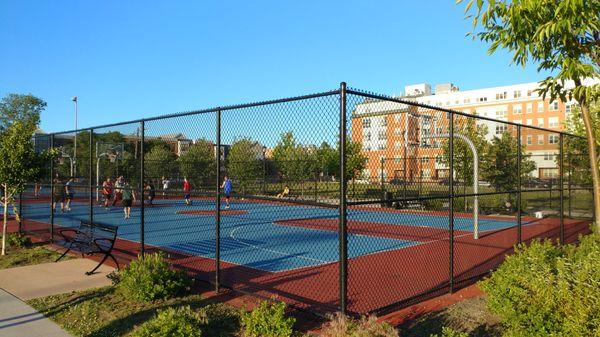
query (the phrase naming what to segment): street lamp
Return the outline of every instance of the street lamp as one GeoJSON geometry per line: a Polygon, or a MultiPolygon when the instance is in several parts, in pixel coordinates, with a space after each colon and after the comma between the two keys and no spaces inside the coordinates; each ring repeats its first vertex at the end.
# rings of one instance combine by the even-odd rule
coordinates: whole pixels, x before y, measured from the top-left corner
{"type": "Polygon", "coordinates": [[[75,129],[74,148],[74,166],[76,169],[77,151],[77,136],[78,122],[77,124],[78,118],[78,100],[77,96],[72,97],[72,99],[75,105],[75,129]]]}

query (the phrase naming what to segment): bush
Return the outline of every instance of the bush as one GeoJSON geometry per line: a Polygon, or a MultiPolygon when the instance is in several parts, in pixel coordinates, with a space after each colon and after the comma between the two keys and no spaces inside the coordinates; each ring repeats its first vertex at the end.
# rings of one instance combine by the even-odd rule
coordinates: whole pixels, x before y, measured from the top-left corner
{"type": "Polygon", "coordinates": [[[242,311],[241,316],[241,331],[243,336],[250,337],[288,337],[292,335],[295,318],[291,317],[286,317],[285,312],[286,304],[282,302],[274,303],[263,301],[259,306],[250,312],[242,311]]]}
{"type": "Polygon", "coordinates": [[[7,245],[8,247],[17,248],[27,248],[32,246],[32,243],[30,238],[24,235],[20,235],[16,233],[12,233],[7,235],[7,245]]]}
{"type": "Polygon", "coordinates": [[[398,333],[395,328],[384,322],[378,322],[376,317],[372,316],[368,317],[363,317],[358,320],[353,320],[339,313],[334,316],[331,316],[328,321],[321,328],[321,332],[320,336],[327,337],[398,337],[398,333]]]}
{"type": "Polygon", "coordinates": [[[468,333],[462,332],[457,331],[449,327],[443,327],[442,330],[441,335],[437,334],[429,336],[431,337],[468,337],[468,333]]]}
{"type": "Polygon", "coordinates": [[[600,267],[600,235],[594,234],[582,238],[579,246],[570,245],[562,247],[556,246],[549,241],[533,241],[530,246],[519,245],[514,255],[508,257],[504,263],[487,279],[480,283],[481,288],[487,293],[488,306],[492,312],[499,315],[505,328],[505,336],[587,336],[600,335],[600,267]]]}
{"type": "Polygon", "coordinates": [[[170,268],[162,253],[147,254],[144,259],[139,258],[131,262],[118,276],[118,287],[123,290],[126,294],[137,300],[146,302],[161,299],[165,299],[177,296],[190,289],[192,281],[183,271],[177,271],[170,268]]]}
{"type": "Polygon", "coordinates": [[[155,317],[141,325],[138,329],[133,332],[132,337],[202,337],[202,332],[201,327],[204,322],[203,317],[191,310],[189,306],[177,308],[169,308],[159,311],[155,317]]]}

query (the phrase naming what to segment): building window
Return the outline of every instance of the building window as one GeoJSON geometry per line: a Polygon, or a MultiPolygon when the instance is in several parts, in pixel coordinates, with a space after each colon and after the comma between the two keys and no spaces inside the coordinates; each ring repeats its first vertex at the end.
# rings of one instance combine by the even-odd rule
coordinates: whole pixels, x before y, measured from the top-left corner
{"type": "Polygon", "coordinates": [[[553,135],[549,135],[548,140],[549,144],[558,144],[559,142],[559,135],[551,134],[553,135]]]}
{"type": "Polygon", "coordinates": [[[384,131],[379,131],[378,134],[378,139],[381,140],[385,140],[387,139],[386,132],[384,131]]]}
{"type": "Polygon", "coordinates": [[[512,121],[517,124],[522,124],[522,120],[520,119],[512,121]]]}
{"type": "Polygon", "coordinates": [[[532,135],[527,135],[526,138],[526,144],[528,145],[532,145],[532,135]]]}
{"type": "Polygon", "coordinates": [[[501,125],[496,125],[495,130],[496,135],[501,134],[507,131],[508,129],[508,125],[504,124],[499,124],[501,125]]]}
{"type": "Polygon", "coordinates": [[[559,105],[558,101],[554,101],[549,104],[549,111],[557,111],[559,109],[559,105]]]}
{"type": "Polygon", "coordinates": [[[394,148],[396,149],[400,149],[401,147],[401,143],[398,141],[397,140],[394,144],[394,148]]]}
{"type": "Polygon", "coordinates": [[[386,148],[386,144],[384,143],[380,143],[378,146],[378,150],[385,150],[386,148]]]}
{"type": "Polygon", "coordinates": [[[532,90],[527,90],[527,97],[531,97],[532,95],[532,90]]]}
{"type": "Polygon", "coordinates": [[[497,93],[496,96],[496,100],[499,100],[506,99],[507,95],[507,94],[506,90],[505,92],[497,93]]]}
{"type": "Polygon", "coordinates": [[[463,101],[463,103],[467,104],[470,103],[470,99],[469,98],[465,98],[463,101]]]}
{"type": "Polygon", "coordinates": [[[526,121],[526,125],[532,126],[533,124],[532,119],[527,119],[526,121]]]}
{"type": "Polygon", "coordinates": [[[543,145],[544,143],[544,135],[538,135],[538,145],[543,145]]]}
{"type": "Polygon", "coordinates": [[[559,125],[559,118],[557,117],[549,117],[548,122],[548,126],[554,128],[558,127],[559,125]]]}
{"type": "Polygon", "coordinates": [[[485,102],[487,101],[487,97],[480,97],[476,100],[479,102],[485,102]]]}
{"type": "Polygon", "coordinates": [[[537,103],[537,112],[540,113],[544,111],[544,102],[542,101],[537,103]]]}
{"type": "Polygon", "coordinates": [[[496,117],[499,118],[506,118],[507,114],[507,111],[505,110],[497,110],[496,113],[496,117]]]}
{"type": "Polygon", "coordinates": [[[520,105],[516,105],[512,107],[513,114],[517,115],[522,114],[522,106],[520,105]]]}
{"type": "Polygon", "coordinates": [[[369,118],[365,118],[364,120],[363,118],[363,128],[369,128],[371,125],[371,120],[369,118]]]}
{"type": "Polygon", "coordinates": [[[537,121],[538,127],[544,127],[544,118],[538,118],[537,121]]]}
{"type": "Polygon", "coordinates": [[[394,135],[397,136],[402,136],[402,130],[399,128],[395,128],[394,131],[394,135]]]}
{"type": "Polygon", "coordinates": [[[555,179],[559,177],[559,169],[557,168],[540,168],[540,178],[545,179],[555,179]]]}
{"type": "Polygon", "coordinates": [[[394,117],[395,122],[397,122],[397,123],[401,121],[401,119],[402,115],[398,114],[395,114],[394,117]]]}
{"type": "Polygon", "coordinates": [[[369,132],[365,134],[365,141],[370,141],[371,139],[371,133],[369,132]]]}
{"type": "Polygon", "coordinates": [[[394,157],[394,162],[397,164],[401,163],[401,158],[399,157],[394,157]]]}
{"type": "Polygon", "coordinates": [[[387,118],[384,117],[380,119],[380,126],[385,126],[383,127],[387,126],[387,118]]]}
{"type": "Polygon", "coordinates": [[[522,94],[522,92],[520,91],[514,91],[513,93],[513,97],[516,98],[520,98],[522,94]]]}
{"type": "Polygon", "coordinates": [[[441,155],[437,155],[435,159],[437,165],[438,164],[440,165],[443,164],[443,157],[441,155]]]}
{"type": "Polygon", "coordinates": [[[531,114],[532,112],[532,103],[527,103],[526,108],[526,112],[527,114],[531,114]]]}
{"type": "Polygon", "coordinates": [[[421,164],[427,164],[429,160],[429,159],[428,157],[424,157],[422,158],[421,159],[421,164]]]}
{"type": "Polygon", "coordinates": [[[370,145],[364,144],[363,143],[363,147],[364,151],[371,151],[371,149],[370,145]]]}

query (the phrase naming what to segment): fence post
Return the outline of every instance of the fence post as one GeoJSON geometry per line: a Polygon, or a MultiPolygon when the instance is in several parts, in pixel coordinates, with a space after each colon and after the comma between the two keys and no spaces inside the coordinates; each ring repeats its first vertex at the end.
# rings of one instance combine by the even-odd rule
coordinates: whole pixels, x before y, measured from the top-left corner
{"type": "Polygon", "coordinates": [[[517,207],[517,242],[519,245],[522,241],[522,222],[521,215],[522,217],[521,192],[522,187],[521,174],[521,160],[522,162],[521,153],[521,127],[519,124],[517,127],[517,203],[516,201],[517,207]]]}
{"type": "Polygon", "coordinates": [[[454,293],[454,202],[453,204],[454,198],[454,115],[451,111],[449,114],[450,119],[449,124],[450,135],[449,140],[449,213],[449,281],[450,293],[454,293]]]}
{"type": "Polygon", "coordinates": [[[570,151],[566,153],[568,158],[567,160],[569,167],[568,173],[569,172],[568,180],[567,185],[568,183],[568,217],[571,218],[572,216],[572,173],[573,175],[572,159],[570,151]]]}
{"type": "Polygon", "coordinates": [[[90,223],[93,222],[93,209],[94,205],[93,190],[94,190],[93,185],[93,149],[94,147],[92,146],[93,142],[93,135],[94,129],[90,129],[89,140],[89,180],[88,184],[89,190],[89,217],[90,223]]]}
{"type": "Polygon", "coordinates": [[[145,122],[143,119],[140,123],[140,187],[141,192],[140,195],[140,233],[140,252],[142,259],[145,257],[145,200],[144,196],[145,162],[144,148],[145,138],[145,122]]]}
{"type": "Polygon", "coordinates": [[[380,160],[380,181],[381,195],[381,199],[384,200],[385,198],[384,176],[384,170],[385,158],[382,157],[380,160]]]}
{"type": "MultiPolygon", "coordinates": [[[[51,180],[50,185],[50,193],[51,191],[50,200],[51,211],[50,214],[50,242],[53,242],[54,228],[54,190],[55,186],[54,169],[54,160],[55,159],[51,158],[50,169],[51,180]]],[[[53,150],[54,148],[54,134],[50,135],[50,149],[53,150]]]]}
{"type": "Polygon", "coordinates": [[[564,199],[564,191],[563,178],[564,168],[563,170],[564,163],[563,159],[564,155],[563,142],[563,135],[561,132],[559,135],[559,190],[560,208],[559,206],[560,212],[559,216],[560,222],[560,244],[563,245],[565,244],[565,238],[564,217],[564,207],[563,203],[564,199]]]}
{"type": "Polygon", "coordinates": [[[347,311],[347,283],[348,279],[347,274],[347,243],[346,194],[347,190],[346,171],[346,99],[346,82],[340,83],[340,115],[339,126],[340,140],[339,144],[340,174],[339,219],[339,227],[338,231],[339,239],[339,283],[340,309],[341,313],[345,315],[347,311]]]}
{"type": "Polygon", "coordinates": [[[20,236],[22,233],[22,221],[23,217],[22,206],[22,201],[23,195],[21,191],[19,194],[19,205],[18,207],[19,211],[18,232],[20,236]]]}
{"type": "Polygon", "coordinates": [[[215,292],[220,292],[220,234],[221,212],[221,190],[220,186],[221,176],[221,109],[218,107],[216,118],[216,159],[217,163],[216,168],[216,229],[215,256],[215,292]]]}

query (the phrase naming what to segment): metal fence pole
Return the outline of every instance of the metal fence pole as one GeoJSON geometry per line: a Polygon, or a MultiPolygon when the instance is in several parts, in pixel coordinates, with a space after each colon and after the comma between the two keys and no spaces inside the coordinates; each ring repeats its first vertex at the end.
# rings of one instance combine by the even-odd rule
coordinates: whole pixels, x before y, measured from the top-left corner
{"type": "Polygon", "coordinates": [[[145,121],[142,120],[140,123],[140,179],[140,191],[141,189],[140,198],[140,248],[140,254],[143,259],[145,255],[145,200],[144,196],[145,164],[144,146],[145,140],[145,121]]]}
{"type": "MultiPolygon", "coordinates": [[[[51,180],[50,184],[50,193],[51,191],[50,200],[51,205],[50,220],[50,242],[53,242],[54,228],[54,191],[55,187],[54,168],[54,160],[55,159],[51,158],[50,169],[51,180]]],[[[54,148],[54,134],[50,135],[50,149],[54,148]]]]}
{"type": "Polygon", "coordinates": [[[92,148],[93,141],[93,134],[94,130],[90,128],[89,133],[89,168],[89,179],[88,183],[89,191],[89,217],[90,223],[93,222],[93,210],[94,206],[93,189],[94,191],[93,182],[93,146],[92,148]]]}
{"type": "Polygon", "coordinates": [[[217,111],[216,120],[216,159],[217,163],[216,168],[216,229],[215,256],[215,292],[220,292],[220,236],[221,214],[221,190],[220,186],[221,176],[221,111],[220,107],[217,111]]]}
{"type": "Polygon", "coordinates": [[[386,159],[382,158],[380,160],[380,180],[381,196],[382,200],[385,199],[385,195],[384,178],[384,168],[385,160],[386,159]]]}
{"type": "Polygon", "coordinates": [[[559,216],[560,222],[560,244],[563,245],[565,244],[565,239],[564,216],[564,204],[563,206],[564,198],[564,191],[563,178],[564,168],[563,170],[564,163],[563,156],[564,158],[563,139],[563,135],[561,132],[559,135],[559,186],[560,212],[559,216]]]}
{"type": "Polygon", "coordinates": [[[18,234],[21,235],[22,233],[22,221],[23,217],[22,206],[22,201],[23,195],[21,191],[19,194],[19,203],[18,207],[19,211],[18,231],[18,234]]]}
{"type": "Polygon", "coordinates": [[[454,202],[453,204],[454,198],[454,114],[450,112],[449,117],[450,117],[449,122],[450,135],[449,140],[449,173],[449,279],[450,293],[454,292],[454,202]]]}
{"type": "Polygon", "coordinates": [[[569,171],[569,173],[567,185],[568,191],[568,217],[571,218],[572,216],[572,177],[573,173],[572,158],[571,156],[570,151],[566,153],[568,158],[567,160],[569,167],[568,173],[569,171]]]}
{"type": "Polygon", "coordinates": [[[517,126],[517,203],[516,201],[517,207],[517,242],[519,245],[522,241],[522,221],[521,216],[522,218],[521,191],[522,187],[521,174],[521,160],[522,162],[521,153],[521,126],[517,126]]]}
{"type": "Polygon", "coordinates": [[[346,99],[346,82],[340,84],[340,116],[339,134],[340,140],[339,144],[340,174],[339,224],[338,235],[339,233],[339,282],[340,310],[342,314],[346,314],[347,310],[347,283],[348,279],[347,270],[347,224],[346,213],[347,209],[346,200],[347,185],[346,176],[346,99]]]}

